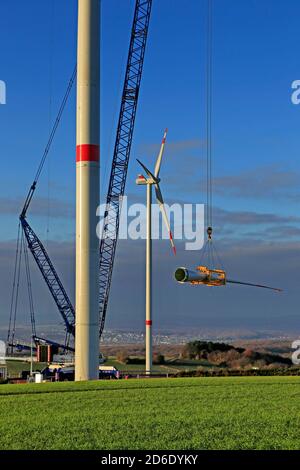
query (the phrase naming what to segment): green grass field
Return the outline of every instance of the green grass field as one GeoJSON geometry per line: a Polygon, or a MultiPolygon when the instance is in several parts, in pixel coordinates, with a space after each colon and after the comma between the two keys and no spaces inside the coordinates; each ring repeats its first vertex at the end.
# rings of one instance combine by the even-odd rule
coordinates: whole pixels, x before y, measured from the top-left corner
{"type": "MultiPolygon", "coordinates": [[[[17,377],[21,371],[26,371],[24,370],[30,371],[30,362],[8,361],[10,360],[6,361],[6,362],[8,369],[9,375],[13,377],[17,377]]],[[[42,370],[46,365],[46,363],[38,363],[34,362],[33,365],[33,370],[42,370]]]]}
{"type": "MultiPolygon", "coordinates": [[[[124,364],[120,362],[115,359],[110,358],[102,365],[107,366],[113,366],[120,371],[135,372],[137,372],[144,373],[145,369],[145,364],[124,364]]],[[[165,374],[170,373],[175,373],[179,370],[181,370],[176,365],[175,367],[171,364],[167,363],[164,365],[153,365],[152,369],[153,373],[157,373],[156,372],[165,374]]],[[[197,365],[198,364],[194,365],[194,369],[197,369],[197,365]]]]}
{"type": "Polygon", "coordinates": [[[84,383],[67,383],[16,385],[0,385],[0,449],[142,449],[146,450],[213,449],[300,449],[300,377],[246,378],[223,378],[155,379],[108,381],[84,383]]]}
{"type": "MultiPolygon", "coordinates": [[[[173,374],[181,370],[196,370],[199,365],[203,365],[205,361],[186,361],[182,364],[178,361],[174,361],[170,362],[167,362],[163,365],[153,365],[153,372],[165,374],[169,373],[173,374]]],[[[114,358],[108,358],[103,365],[106,366],[113,366],[121,371],[143,373],[145,369],[145,364],[124,364],[118,361],[114,358]]],[[[27,370],[28,372],[30,369],[30,362],[9,361],[8,359],[7,363],[9,375],[11,377],[18,377],[21,371],[27,370]]],[[[48,364],[44,363],[39,363],[33,362],[33,370],[41,370],[48,364]]]]}

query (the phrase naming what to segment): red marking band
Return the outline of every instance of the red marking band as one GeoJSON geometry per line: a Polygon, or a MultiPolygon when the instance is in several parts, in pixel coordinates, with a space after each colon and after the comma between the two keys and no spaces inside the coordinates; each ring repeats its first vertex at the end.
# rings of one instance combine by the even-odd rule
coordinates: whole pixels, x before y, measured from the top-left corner
{"type": "Polygon", "coordinates": [[[173,239],[172,233],[171,231],[169,232],[170,242],[171,242],[174,254],[176,255],[176,249],[173,239]]]}
{"type": "Polygon", "coordinates": [[[146,320],[145,324],[146,322],[146,326],[152,326],[152,320],[146,320]]]}
{"type": "Polygon", "coordinates": [[[76,162],[99,162],[99,158],[100,154],[99,145],[87,144],[83,144],[81,145],[77,145],[76,150],[76,162]]]}

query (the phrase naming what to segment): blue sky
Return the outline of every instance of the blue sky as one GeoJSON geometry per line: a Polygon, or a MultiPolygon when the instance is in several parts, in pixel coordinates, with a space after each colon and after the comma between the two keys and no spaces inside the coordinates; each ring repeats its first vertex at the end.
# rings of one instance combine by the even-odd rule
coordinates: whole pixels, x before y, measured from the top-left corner
{"type": "MultiPolygon", "coordinates": [[[[268,293],[234,288],[212,294],[202,289],[190,291],[174,284],[171,278],[175,264],[197,264],[201,254],[179,251],[178,260],[172,259],[165,241],[155,245],[163,267],[156,276],[168,289],[154,294],[156,305],[160,305],[163,327],[182,322],[181,313],[185,308],[186,324],[200,328],[202,324],[258,328],[297,329],[298,290],[296,279],[299,270],[300,226],[299,206],[300,196],[300,173],[299,144],[300,107],[291,103],[291,83],[300,77],[300,63],[298,54],[300,5],[298,0],[213,0],[213,161],[216,243],[222,253],[231,277],[275,283],[284,287],[287,291],[279,300],[268,293]],[[218,313],[220,305],[226,305],[226,318],[218,313]],[[199,297],[205,313],[198,315],[199,297]],[[168,288],[174,300],[169,305],[168,288]]],[[[0,189],[0,245],[2,286],[0,307],[1,323],[5,323],[9,302],[8,296],[13,264],[13,241],[16,237],[18,212],[31,182],[76,60],[76,26],[77,4],[76,0],[14,1],[1,2],[0,27],[0,78],[7,84],[7,104],[0,107],[1,184],[0,189]]],[[[131,199],[140,202],[145,194],[133,184],[139,170],[135,158],[142,157],[145,163],[153,164],[164,128],[170,128],[162,171],[165,201],[205,202],[205,189],[203,183],[205,164],[205,50],[206,0],[154,0],[146,57],[127,184],[131,199]]],[[[69,292],[73,292],[73,264],[75,173],[75,89],[73,91],[33,202],[30,220],[43,240],[47,239],[54,258],[60,264],[69,292]]],[[[134,0],[102,0],[101,85],[101,195],[106,193],[134,6],[134,0]]],[[[124,326],[124,308],[133,326],[136,308],[141,328],[143,315],[143,243],[120,244],[110,307],[109,325],[124,326]],[[131,266],[140,276],[124,280],[126,266],[131,266]],[[136,282],[140,287],[135,304],[128,293],[136,282]]],[[[53,305],[46,300],[47,292],[40,293],[40,281],[36,272],[36,301],[44,319],[52,318],[53,305]]]]}

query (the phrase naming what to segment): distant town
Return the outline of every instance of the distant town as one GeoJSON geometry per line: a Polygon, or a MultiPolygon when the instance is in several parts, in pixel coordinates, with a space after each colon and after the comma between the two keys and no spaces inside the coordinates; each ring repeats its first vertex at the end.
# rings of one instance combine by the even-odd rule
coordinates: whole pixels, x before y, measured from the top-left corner
{"type": "MultiPolygon", "coordinates": [[[[232,341],[263,340],[286,341],[295,339],[293,332],[269,331],[260,331],[241,329],[206,329],[182,328],[173,330],[168,329],[154,330],[153,341],[154,345],[179,345],[195,340],[228,342],[232,341]]],[[[145,340],[143,331],[139,331],[119,329],[106,329],[103,334],[102,339],[102,343],[111,345],[122,344],[142,344],[145,340]]],[[[41,325],[39,328],[39,336],[51,338],[54,341],[63,342],[64,338],[64,331],[58,325],[41,325]]],[[[19,341],[30,342],[31,332],[30,327],[26,325],[20,325],[17,330],[15,339],[19,341]]],[[[5,341],[7,334],[7,328],[3,326],[0,329],[0,339],[5,341]]]]}

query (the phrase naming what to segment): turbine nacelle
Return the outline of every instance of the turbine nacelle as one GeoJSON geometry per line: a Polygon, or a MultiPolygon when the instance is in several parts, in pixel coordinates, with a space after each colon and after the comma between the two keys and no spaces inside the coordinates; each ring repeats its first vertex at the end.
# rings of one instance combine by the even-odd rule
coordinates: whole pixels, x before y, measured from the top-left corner
{"type": "Polygon", "coordinates": [[[136,184],[139,185],[145,185],[149,184],[147,179],[146,179],[144,175],[140,174],[139,174],[136,180],[136,184]]]}
{"type": "MultiPolygon", "coordinates": [[[[145,185],[149,184],[154,185],[152,184],[157,184],[161,181],[160,178],[157,178],[153,179],[153,177],[146,178],[144,175],[140,174],[139,174],[136,180],[136,184],[139,185],[145,185]]],[[[140,164],[141,164],[139,160],[137,160],[140,164]]]]}

